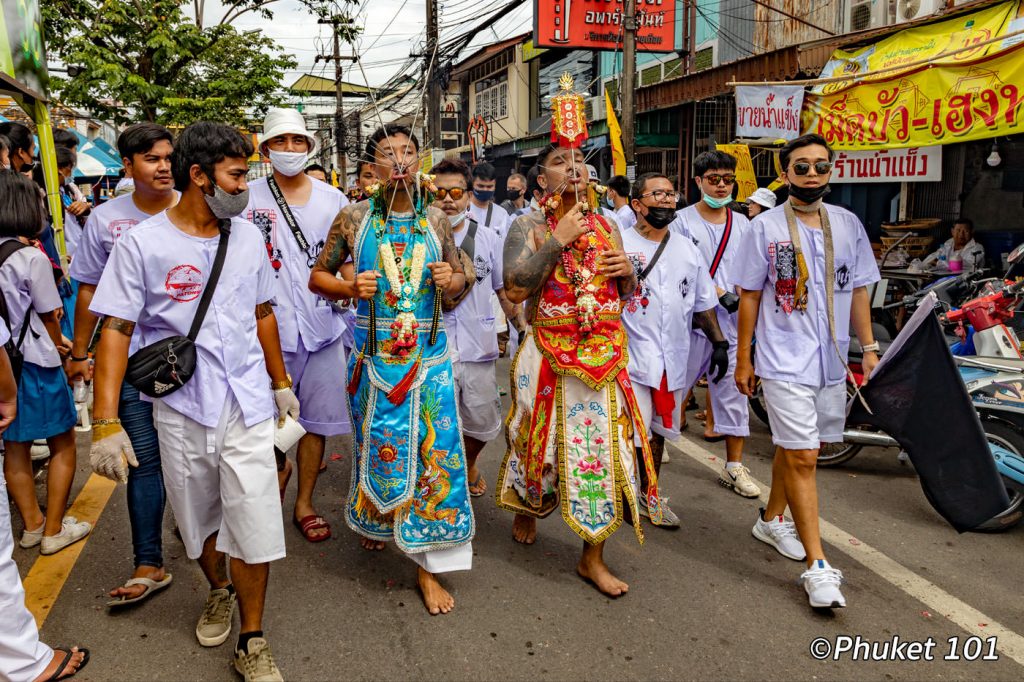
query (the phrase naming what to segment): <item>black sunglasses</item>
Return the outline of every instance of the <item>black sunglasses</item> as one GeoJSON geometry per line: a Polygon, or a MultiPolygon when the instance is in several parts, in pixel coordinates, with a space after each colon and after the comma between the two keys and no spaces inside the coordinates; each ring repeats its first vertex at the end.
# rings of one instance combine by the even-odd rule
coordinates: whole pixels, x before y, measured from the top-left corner
{"type": "MultiPolygon", "coordinates": [[[[795,174],[801,176],[808,175],[812,166],[812,164],[805,162],[794,162],[792,167],[795,174]]],[[[813,164],[816,174],[820,175],[824,175],[830,172],[833,167],[833,163],[826,161],[820,161],[813,164]]]]}

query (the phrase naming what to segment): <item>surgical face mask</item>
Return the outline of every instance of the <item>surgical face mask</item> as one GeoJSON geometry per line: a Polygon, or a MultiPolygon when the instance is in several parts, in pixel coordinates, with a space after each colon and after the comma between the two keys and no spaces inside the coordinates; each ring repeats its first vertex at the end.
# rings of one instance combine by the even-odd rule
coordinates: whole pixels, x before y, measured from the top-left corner
{"type": "Polygon", "coordinates": [[[219,219],[231,219],[243,213],[247,206],[249,193],[247,189],[237,194],[230,194],[222,189],[214,182],[214,194],[211,196],[204,193],[204,197],[212,213],[219,219]]]}
{"type": "Polygon", "coordinates": [[[645,221],[654,228],[659,229],[663,228],[672,223],[676,216],[675,210],[671,208],[651,206],[647,206],[647,213],[644,217],[645,221]]]}
{"type": "Polygon", "coordinates": [[[702,194],[703,201],[710,207],[714,209],[720,209],[725,207],[732,203],[733,199],[731,195],[720,199],[707,194],[702,194]]]}
{"type": "Polygon", "coordinates": [[[494,194],[494,190],[480,190],[474,189],[473,192],[474,197],[481,203],[485,203],[489,201],[493,198],[494,194]]]}
{"type": "Polygon", "coordinates": [[[811,204],[821,199],[830,192],[830,188],[827,184],[816,187],[801,187],[791,183],[789,187],[789,194],[804,203],[811,204]]]}
{"type": "Polygon", "coordinates": [[[449,216],[449,221],[453,228],[454,228],[461,224],[465,220],[466,216],[466,212],[462,212],[457,215],[453,216],[449,216]]]}
{"type": "Polygon", "coordinates": [[[508,196],[511,201],[515,201],[519,199],[522,195],[522,190],[516,189],[509,189],[507,192],[508,196]]]}
{"type": "Polygon", "coordinates": [[[609,197],[605,199],[605,201],[606,205],[611,209],[615,208],[614,200],[609,197]]]}
{"type": "Polygon", "coordinates": [[[287,152],[270,150],[269,155],[271,163],[275,171],[279,172],[286,176],[291,177],[295,176],[303,172],[308,162],[308,153],[302,152],[287,152]]]}

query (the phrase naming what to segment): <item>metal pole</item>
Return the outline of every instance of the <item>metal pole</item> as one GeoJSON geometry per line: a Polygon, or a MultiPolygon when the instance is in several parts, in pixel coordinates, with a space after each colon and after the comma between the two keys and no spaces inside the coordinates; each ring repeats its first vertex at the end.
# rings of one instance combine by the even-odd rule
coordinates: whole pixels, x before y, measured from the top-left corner
{"type": "Polygon", "coordinates": [[[339,169],[339,183],[344,191],[347,186],[347,158],[345,140],[345,127],[343,113],[343,91],[338,18],[332,19],[334,37],[333,46],[335,69],[336,111],[335,115],[336,145],[336,164],[339,169]]]}
{"type": "Polygon", "coordinates": [[[622,99],[622,140],[625,159],[627,167],[627,175],[633,170],[635,159],[635,85],[636,71],[635,42],[637,25],[636,16],[636,0],[625,0],[623,48],[623,72],[620,92],[622,99]]]}
{"type": "Polygon", "coordinates": [[[427,149],[441,148],[441,124],[440,120],[441,106],[441,92],[438,74],[438,31],[437,0],[426,0],[426,29],[427,33],[426,48],[426,107],[425,121],[427,130],[427,149]]]}

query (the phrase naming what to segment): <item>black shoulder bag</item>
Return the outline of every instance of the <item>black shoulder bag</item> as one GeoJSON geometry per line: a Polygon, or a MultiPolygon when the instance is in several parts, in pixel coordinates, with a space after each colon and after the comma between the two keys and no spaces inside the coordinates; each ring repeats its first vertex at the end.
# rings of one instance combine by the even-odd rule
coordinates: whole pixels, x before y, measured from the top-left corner
{"type": "MultiPolygon", "coordinates": [[[[20,379],[24,362],[24,357],[21,349],[30,326],[32,307],[31,303],[28,304],[17,343],[13,339],[10,315],[3,292],[0,290],[0,315],[7,327],[10,338],[4,347],[9,359],[16,385],[20,384],[20,379]]],[[[0,265],[1,267],[14,252],[29,246],[15,239],[11,239],[0,245],[0,265]]]]}
{"type": "Polygon", "coordinates": [[[195,371],[197,355],[195,342],[211,302],[225,260],[230,233],[230,220],[221,220],[220,225],[221,235],[211,274],[203,293],[187,336],[176,335],[161,340],[138,350],[129,358],[125,378],[130,384],[142,393],[153,398],[165,397],[179,389],[192,378],[195,371]]]}

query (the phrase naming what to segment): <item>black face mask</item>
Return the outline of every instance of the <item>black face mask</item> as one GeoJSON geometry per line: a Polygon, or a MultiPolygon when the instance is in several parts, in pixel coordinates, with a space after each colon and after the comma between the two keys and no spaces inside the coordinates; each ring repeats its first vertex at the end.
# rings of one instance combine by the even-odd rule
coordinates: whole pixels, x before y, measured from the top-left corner
{"type": "Polygon", "coordinates": [[[828,195],[831,189],[828,184],[816,187],[801,187],[794,184],[790,184],[789,189],[789,195],[805,203],[810,204],[828,195]]]}
{"type": "Polygon", "coordinates": [[[508,197],[511,201],[515,201],[519,199],[522,195],[522,191],[518,189],[508,189],[507,192],[508,197]]]}
{"type": "Polygon", "coordinates": [[[660,229],[665,227],[675,220],[676,214],[675,209],[671,208],[647,206],[647,214],[643,217],[647,223],[656,229],[660,229]]]}

